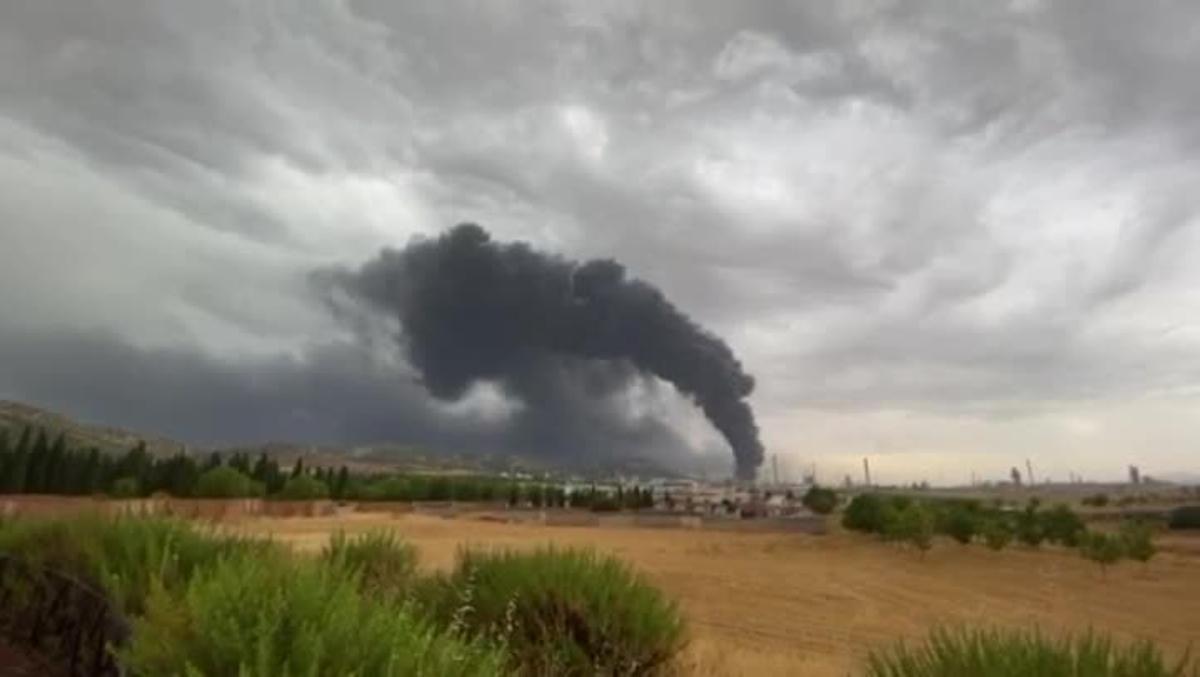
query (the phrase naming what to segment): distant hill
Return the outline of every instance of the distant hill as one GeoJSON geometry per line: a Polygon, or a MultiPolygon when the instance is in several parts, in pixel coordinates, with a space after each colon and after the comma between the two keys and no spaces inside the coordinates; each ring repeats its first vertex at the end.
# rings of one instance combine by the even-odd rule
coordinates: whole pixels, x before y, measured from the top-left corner
{"type": "Polygon", "coordinates": [[[15,440],[26,426],[36,431],[43,427],[52,438],[63,433],[70,447],[87,448],[95,447],[106,453],[122,453],[132,448],[140,441],[144,441],[148,452],[154,455],[172,455],[186,448],[184,443],[156,436],[142,434],[120,428],[84,423],[61,414],[18,402],[0,400],[0,430],[8,429],[10,440],[15,440]]]}
{"type": "Polygon", "coordinates": [[[348,466],[353,472],[484,473],[514,472],[561,475],[570,474],[596,478],[617,476],[660,477],[678,474],[649,459],[634,457],[579,463],[566,467],[555,464],[553,460],[509,454],[474,454],[432,450],[396,443],[383,443],[352,447],[306,444],[298,442],[277,442],[228,446],[219,449],[191,446],[176,440],[115,427],[81,422],[68,416],[19,402],[0,400],[0,430],[8,429],[11,441],[15,439],[25,427],[45,429],[52,438],[62,432],[70,447],[81,448],[95,447],[106,453],[124,453],[141,441],[146,442],[148,452],[157,456],[170,456],[183,450],[202,456],[218,450],[222,454],[240,452],[255,456],[265,452],[284,466],[291,465],[300,457],[309,466],[348,466]]]}

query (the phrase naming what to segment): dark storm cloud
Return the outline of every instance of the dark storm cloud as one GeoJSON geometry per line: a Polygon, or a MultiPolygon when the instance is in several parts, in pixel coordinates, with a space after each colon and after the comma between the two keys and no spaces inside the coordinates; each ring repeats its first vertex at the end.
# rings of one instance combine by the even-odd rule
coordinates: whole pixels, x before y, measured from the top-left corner
{"type": "Polygon", "coordinates": [[[1200,350],[1195,266],[1200,127],[1199,14],[1186,2],[1016,0],[1004,3],[844,2],[466,2],[418,3],[351,0],[338,3],[6,3],[0,9],[0,301],[5,323],[36,333],[100,327],[139,347],[218,354],[271,372],[314,342],[337,342],[346,329],[313,299],[303,280],[312,269],[361,261],[382,248],[465,221],[483,222],[502,239],[520,239],[575,259],[616,258],[730,343],[760,382],[754,397],[769,447],[807,444],[785,421],[797,410],[980,412],[1167,393],[1182,398],[1200,350]],[[71,275],[44,273],[55,259],[70,261],[71,275]]]}

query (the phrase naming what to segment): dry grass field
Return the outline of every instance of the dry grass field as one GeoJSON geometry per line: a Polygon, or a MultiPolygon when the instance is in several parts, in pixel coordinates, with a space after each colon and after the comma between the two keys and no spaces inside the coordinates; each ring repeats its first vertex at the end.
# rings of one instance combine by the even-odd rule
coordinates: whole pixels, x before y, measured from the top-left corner
{"type": "Polygon", "coordinates": [[[1150,637],[1172,653],[1183,652],[1191,642],[1200,650],[1200,554],[1173,548],[1148,565],[1123,563],[1102,577],[1097,567],[1072,553],[1051,548],[1031,552],[1016,546],[998,554],[983,547],[940,542],[922,561],[916,554],[852,534],[820,536],[701,531],[676,529],[557,527],[414,515],[355,514],[334,518],[248,519],[235,527],[248,533],[269,534],[302,550],[318,550],[335,529],[357,532],[382,527],[396,531],[418,547],[425,567],[447,568],[463,544],[523,548],[547,543],[593,547],[628,560],[679,601],[693,628],[686,673],[704,675],[853,675],[870,647],[884,646],[903,637],[919,637],[934,625],[960,623],[1044,628],[1048,632],[1097,628],[1123,638],[1150,637]]]}

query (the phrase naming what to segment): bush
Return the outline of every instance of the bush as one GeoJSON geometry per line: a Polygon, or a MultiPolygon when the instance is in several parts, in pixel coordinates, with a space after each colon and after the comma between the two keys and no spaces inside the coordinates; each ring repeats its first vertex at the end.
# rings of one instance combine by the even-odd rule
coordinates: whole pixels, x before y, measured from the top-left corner
{"type": "Polygon", "coordinates": [[[1081,518],[1065,504],[1059,504],[1050,510],[1040,514],[1041,530],[1047,540],[1068,547],[1076,547],[1079,543],[1079,539],[1086,529],[1085,525],[1081,518]]]}
{"type": "Polygon", "coordinates": [[[1122,540],[1119,536],[1098,532],[1087,532],[1080,538],[1080,552],[1082,556],[1100,565],[1102,572],[1106,572],[1107,566],[1118,562],[1125,554],[1122,540]]]}
{"type": "Polygon", "coordinates": [[[868,533],[882,533],[884,529],[884,511],[885,505],[883,499],[875,494],[860,494],[852,499],[843,514],[842,525],[848,529],[868,533]]]}
{"type": "Polygon", "coordinates": [[[934,531],[934,521],[932,515],[927,507],[919,503],[910,502],[906,504],[895,504],[885,507],[885,521],[883,533],[886,539],[913,545],[923,556],[932,546],[932,539],[934,531]]]}
{"type": "Polygon", "coordinates": [[[1173,530],[1200,529],[1200,506],[1182,506],[1171,511],[1168,521],[1168,528],[1173,530]]]}
{"type": "MultiPolygon", "coordinates": [[[[1174,665],[1167,663],[1158,648],[1148,641],[1137,642],[1123,647],[1116,645],[1106,636],[1089,633],[1062,639],[1050,639],[1035,631],[969,630],[942,630],[935,630],[925,642],[912,648],[903,643],[883,652],[872,652],[868,659],[867,677],[1082,677],[1183,677],[1188,674],[1190,661],[1186,658],[1174,665]]],[[[1191,665],[1193,672],[1200,666],[1191,665]]]]}
{"type": "Polygon", "coordinates": [[[338,569],[310,561],[291,561],[281,554],[277,556],[237,557],[225,559],[195,576],[181,594],[170,594],[160,587],[151,595],[145,616],[135,621],[132,643],[121,654],[132,673],[150,675],[241,675],[245,677],[273,677],[277,675],[500,675],[502,657],[496,650],[450,637],[418,619],[407,609],[367,598],[358,591],[355,578],[338,569]]]}
{"type": "Polygon", "coordinates": [[[1158,552],[1153,542],[1153,531],[1149,525],[1138,521],[1130,521],[1121,525],[1120,537],[1125,554],[1130,558],[1146,564],[1158,552]]]}
{"type": "Polygon", "coordinates": [[[246,475],[234,468],[227,466],[220,466],[211,469],[201,474],[196,483],[195,492],[196,497],[213,498],[241,498],[253,496],[255,492],[251,479],[246,475]]]}
{"type": "Polygon", "coordinates": [[[1108,495],[1104,493],[1098,493],[1098,494],[1086,496],[1081,501],[1082,504],[1086,506],[1097,507],[1104,507],[1110,504],[1110,499],[1108,495]]]}
{"type": "Polygon", "coordinates": [[[114,498],[131,498],[138,497],[141,493],[138,480],[134,477],[122,477],[115,480],[111,486],[110,493],[114,498]]]}
{"type": "Polygon", "coordinates": [[[1034,548],[1039,547],[1045,538],[1044,527],[1038,509],[1039,503],[1034,499],[1029,502],[1024,510],[1017,514],[1015,522],[1015,534],[1018,540],[1025,545],[1034,548]]]}
{"type": "Polygon", "coordinates": [[[823,488],[813,484],[802,498],[802,504],[812,512],[823,515],[831,513],[837,507],[838,501],[838,496],[835,490],[828,488],[823,488]]]}
{"type": "Polygon", "coordinates": [[[984,521],[981,531],[985,542],[989,548],[995,551],[1001,550],[1008,546],[1012,541],[1014,536],[1013,529],[1009,522],[1001,516],[995,516],[984,521]]]}
{"type": "Polygon", "coordinates": [[[357,577],[365,594],[398,598],[411,590],[416,575],[416,549],[402,541],[391,532],[383,531],[372,531],[354,538],[348,538],[343,531],[336,532],[322,553],[322,559],[329,565],[357,577]]]}
{"type": "Polygon", "coordinates": [[[279,493],[278,497],[285,500],[312,500],[328,498],[329,494],[329,488],[324,482],[306,474],[302,474],[288,479],[283,488],[279,493]]]}
{"type": "Polygon", "coordinates": [[[262,553],[274,548],[268,543],[221,536],[199,530],[185,522],[165,519],[130,518],[110,519],[94,516],[84,516],[69,520],[16,520],[0,524],[0,552],[16,553],[27,561],[70,574],[103,590],[126,612],[138,612],[143,608],[153,581],[171,590],[181,588],[194,572],[222,558],[241,553],[262,553]]]}
{"type": "Polygon", "coordinates": [[[468,636],[486,638],[507,648],[511,669],[523,675],[648,675],[663,673],[684,645],[684,625],[677,606],[619,560],[585,551],[548,548],[529,553],[463,551],[453,574],[441,577],[426,585],[418,597],[429,612],[444,625],[468,636]]]}
{"type": "Polygon", "coordinates": [[[938,513],[937,528],[938,532],[948,536],[959,543],[965,545],[971,542],[980,529],[980,520],[972,506],[953,503],[942,508],[938,513]]]}

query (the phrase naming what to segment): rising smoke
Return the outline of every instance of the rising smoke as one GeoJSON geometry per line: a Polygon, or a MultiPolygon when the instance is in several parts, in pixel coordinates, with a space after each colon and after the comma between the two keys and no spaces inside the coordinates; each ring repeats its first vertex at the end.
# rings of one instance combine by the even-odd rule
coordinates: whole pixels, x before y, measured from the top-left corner
{"type": "Polygon", "coordinates": [[[344,271],[334,277],[338,286],[353,297],[400,320],[404,350],[430,393],[441,400],[460,400],[475,383],[493,382],[527,406],[526,426],[545,429],[571,418],[567,409],[588,407],[587,399],[563,400],[563,380],[585,380],[602,396],[628,385],[631,379],[651,374],[674,385],[677,390],[692,399],[732,447],[738,478],[753,478],[764,457],[752,411],[745,400],[755,385],[727,345],[676,309],[656,287],[627,276],[623,267],[610,259],[576,262],[538,252],[523,243],[496,243],[479,225],[463,224],[434,239],[417,241],[401,250],[388,249],[356,271],[344,271]]]}

